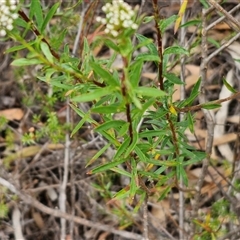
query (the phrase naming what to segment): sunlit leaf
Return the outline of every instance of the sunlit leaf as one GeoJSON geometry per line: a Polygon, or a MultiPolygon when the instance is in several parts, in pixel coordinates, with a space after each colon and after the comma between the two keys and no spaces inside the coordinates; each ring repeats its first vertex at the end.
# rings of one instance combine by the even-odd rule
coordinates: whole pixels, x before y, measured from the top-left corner
{"type": "Polygon", "coordinates": [[[38,59],[32,59],[20,58],[15,60],[10,64],[13,66],[19,66],[17,67],[22,66],[27,66],[31,65],[42,64],[42,61],[38,59]]]}
{"type": "Polygon", "coordinates": [[[92,101],[104,96],[112,93],[114,89],[111,87],[104,87],[106,88],[102,88],[94,90],[92,92],[81,94],[83,95],[76,96],[71,99],[72,101],[77,102],[85,102],[92,101]]]}
{"type": "Polygon", "coordinates": [[[174,34],[176,33],[181,23],[181,22],[186,10],[188,2],[188,0],[183,0],[178,14],[178,17],[175,23],[174,30],[174,34]]]}
{"type": "Polygon", "coordinates": [[[54,58],[51,52],[47,43],[43,42],[41,42],[40,45],[41,49],[47,60],[51,63],[55,62],[54,61],[54,58]]]}
{"type": "Polygon", "coordinates": [[[133,90],[138,94],[143,95],[141,96],[157,97],[161,97],[166,95],[166,93],[165,92],[160,90],[156,88],[146,87],[139,87],[133,90]]]}

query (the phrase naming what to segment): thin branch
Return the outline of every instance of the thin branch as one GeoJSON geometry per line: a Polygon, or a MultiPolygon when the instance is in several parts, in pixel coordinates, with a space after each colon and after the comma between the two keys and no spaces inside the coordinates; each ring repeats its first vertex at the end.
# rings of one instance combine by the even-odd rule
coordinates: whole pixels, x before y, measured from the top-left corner
{"type": "Polygon", "coordinates": [[[19,208],[15,204],[12,214],[12,218],[14,233],[15,239],[19,239],[23,240],[25,239],[22,232],[21,223],[21,214],[19,208]]]}
{"type": "MultiPolygon", "coordinates": [[[[219,18],[214,22],[209,25],[208,26],[206,29],[208,31],[218,24],[219,23],[223,21],[226,17],[227,16],[223,16],[219,18]]],[[[229,11],[229,14],[231,14],[240,8],[240,4],[238,4],[238,5],[234,7],[234,8],[229,11]]]]}
{"type": "Polygon", "coordinates": [[[59,54],[55,52],[52,48],[49,43],[42,35],[34,24],[22,10],[19,10],[18,13],[21,17],[26,23],[30,24],[31,28],[35,35],[43,39],[41,40],[46,43],[48,46],[52,54],[55,58],[59,60],[60,58],[59,54]]]}
{"type": "Polygon", "coordinates": [[[235,99],[238,99],[240,96],[240,92],[238,92],[233,94],[229,97],[228,97],[221,99],[213,101],[206,103],[208,102],[204,102],[204,103],[193,106],[181,108],[176,108],[176,111],[179,112],[183,112],[196,111],[202,109],[207,104],[205,103],[210,104],[221,104],[221,103],[235,99]]]}
{"type": "Polygon", "coordinates": [[[144,240],[149,240],[148,229],[148,209],[147,204],[148,200],[148,196],[147,194],[145,199],[142,208],[143,206],[143,232],[144,240]]]}
{"type": "MultiPolygon", "coordinates": [[[[184,231],[185,211],[184,196],[184,192],[180,190],[179,191],[179,237],[180,239],[184,239],[185,238],[184,231]]],[[[184,82],[185,82],[185,56],[182,56],[180,60],[181,71],[180,73],[181,81],[184,82]]],[[[180,35],[179,42],[180,40],[180,45],[184,47],[185,45],[186,28],[181,28],[180,31],[180,35]]],[[[180,86],[180,101],[182,101],[184,100],[186,96],[185,86],[184,84],[180,86]]],[[[182,176],[180,176],[179,184],[180,188],[184,188],[184,184],[182,176]]],[[[184,12],[181,23],[182,25],[185,24],[186,20],[186,13],[184,12]]],[[[183,121],[184,119],[184,113],[180,113],[179,118],[180,116],[180,121],[183,121]]],[[[183,4],[183,1],[185,0],[180,0],[180,3],[183,4]]]]}
{"type": "Polygon", "coordinates": [[[1,177],[0,178],[0,184],[4,186],[19,197],[23,202],[37,209],[42,212],[55,217],[58,218],[64,218],[69,221],[73,220],[75,223],[100,230],[112,233],[128,239],[137,240],[143,240],[143,237],[140,235],[132,233],[125,231],[117,230],[113,227],[104,224],[92,222],[88,220],[65,213],[57,209],[53,209],[46,206],[41,203],[34,198],[17,189],[16,188],[13,184],[6,180],[1,177]]]}
{"type": "MultiPolygon", "coordinates": [[[[195,195],[195,202],[193,206],[193,217],[197,217],[197,212],[199,205],[201,197],[201,191],[204,181],[206,175],[207,175],[210,158],[212,149],[214,133],[214,114],[210,111],[203,109],[204,116],[206,120],[207,126],[207,131],[206,148],[205,153],[206,151],[207,156],[203,161],[202,170],[197,183],[196,189],[197,191],[195,195]]],[[[200,72],[202,80],[201,85],[201,91],[199,95],[199,100],[200,104],[204,104],[206,101],[205,89],[205,85],[207,80],[207,61],[205,61],[205,60],[207,56],[207,48],[208,50],[207,41],[207,33],[206,29],[207,25],[207,18],[206,11],[204,8],[202,11],[202,42],[201,47],[202,51],[201,54],[202,60],[200,68],[200,72]]]]}
{"type": "Polygon", "coordinates": [[[219,48],[203,60],[203,61],[207,62],[204,64],[206,64],[214,57],[219,53],[230,45],[240,37],[240,32],[238,33],[232,38],[227,42],[225,43],[219,48]]]}
{"type": "Polygon", "coordinates": [[[224,9],[214,0],[207,0],[213,7],[224,15],[225,15],[226,18],[232,22],[237,26],[238,30],[240,30],[240,22],[230,14],[224,9]]]}

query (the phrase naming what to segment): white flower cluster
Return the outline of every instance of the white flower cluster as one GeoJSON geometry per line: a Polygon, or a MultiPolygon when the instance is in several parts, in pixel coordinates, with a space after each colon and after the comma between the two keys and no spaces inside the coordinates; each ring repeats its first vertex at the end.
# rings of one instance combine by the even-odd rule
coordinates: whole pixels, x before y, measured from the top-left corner
{"type": "Polygon", "coordinates": [[[0,0],[0,37],[2,36],[2,37],[6,35],[6,30],[10,30],[9,31],[13,29],[13,23],[14,19],[18,18],[18,14],[16,12],[15,14],[16,7],[17,9],[18,0],[0,0]]]}
{"type": "Polygon", "coordinates": [[[106,23],[106,26],[105,33],[110,34],[114,37],[117,37],[121,29],[125,29],[129,28],[136,29],[138,28],[138,26],[133,20],[135,13],[130,5],[126,3],[122,0],[113,0],[112,3],[108,3],[103,6],[102,9],[106,14],[106,18],[98,17],[95,19],[99,22],[105,25],[106,23]]]}

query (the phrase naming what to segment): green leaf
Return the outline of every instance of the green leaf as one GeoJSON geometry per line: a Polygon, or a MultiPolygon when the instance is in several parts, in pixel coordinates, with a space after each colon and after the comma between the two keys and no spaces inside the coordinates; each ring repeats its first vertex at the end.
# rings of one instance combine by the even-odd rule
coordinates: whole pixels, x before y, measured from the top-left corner
{"type": "Polygon", "coordinates": [[[209,37],[208,36],[207,41],[217,48],[218,48],[222,45],[214,39],[209,37]]]}
{"type": "Polygon", "coordinates": [[[143,20],[144,25],[145,24],[151,22],[153,19],[154,21],[154,16],[145,16],[143,20]]]}
{"type": "Polygon", "coordinates": [[[51,39],[51,45],[55,47],[53,48],[58,50],[63,42],[63,40],[64,40],[67,33],[68,33],[67,29],[63,29],[60,33],[56,38],[51,39]]]}
{"type": "Polygon", "coordinates": [[[100,125],[97,122],[90,117],[90,112],[85,113],[72,104],[70,104],[70,107],[82,118],[81,120],[73,130],[71,134],[71,137],[79,130],[86,121],[89,123],[92,123],[97,126],[100,125]]]}
{"type": "Polygon", "coordinates": [[[124,161],[125,163],[125,159],[121,159],[121,160],[111,162],[97,167],[92,170],[91,170],[86,174],[93,174],[97,173],[104,172],[111,169],[112,168],[117,166],[123,163],[124,161]]]}
{"type": "Polygon", "coordinates": [[[133,45],[131,40],[132,39],[128,37],[126,38],[122,38],[122,40],[119,45],[120,54],[124,57],[128,57],[131,53],[133,50],[133,45]]]}
{"type": "Polygon", "coordinates": [[[126,176],[131,178],[131,173],[128,172],[121,168],[115,167],[111,169],[112,171],[120,174],[121,175],[126,176]]]}
{"type": "Polygon", "coordinates": [[[14,60],[11,64],[13,66],[27,66],[31,65],[42,64],[42,61],[38,59],[31,59],[22,58],[14,60]]]}
{"type": "MultiPolygon", "coordinates": [[[[150,43],[147,45],[146,46],[151,54],[153,55],[157,55],[158,57],[158,51],[156,46],[153,42],[151,43],[150,43]]],[[[140,34],[136,34],[136,36],[139,42],[142,43],[144,41],[148,40],[148,38],[140,34]]]]}
{"type": "Polygon", "coordinates": [[[118,46],[112,41],[109,39],[104,39],[104,44],[108,47],[112,49],[118,53],[120,52],[120,50],[118,46]]]}
{"type": "Polygon", "coordinates": [[[166,48],[164,51],[163,55],[172,54],[180,54],[189,55],[189,53],[185,48],[178,46],[173,46],[166,48]]]}
{"type": "Polygon", "coordinates": [[[136,132],[133,133],[133,138],[131,143],[128,147],[126,151],[125,150],[124,158],[126,158],[131,154],[135,147],[138,142],[138,133],[136,132]]]}
{"type": "Polygon", "coordinates": [[[204,104],[203,103],[202,108],[209,110],[212,109],[220,108],[221,106],[221,104],[215,103],[210,103],[212,102],[204,104]]]}
{"type": "Polygon", "coordinates": [[[153,42],[153,40],[149,38],[147,38],[147,39],[143,41],[138,44],[136,44],[138,45],[134,47],[134,51],[135,51],[140,48],[144,46],[148,46],[146,45],[154,43],[153,42]]]}
{"type": "Polygon", "coordinates": [[[185,169],[184,171],[183,162],[183,157],[179,157],[178,162],[178,164],[176,168],[177,176],[178,180],[182,179],[185,186],[188,186],[188,179],[185,169]]]}
{"type": "Polygon", "coordinates": [[[135,61],[139,60],[144,61],[152,61],[159,62],[160,60],[159,56],[147,53],[140,53],[140,54],[136,56],[135,61]]]}
{"type": "Polygon", "coordinates": [[[130,137],[127,137],[123,143],[121,144],[116,153],[114,157],[114,160],[116,160],[125,152],[126,152],[127,149],[130,143],[130,137]]]}
{"type": "Polygon", "coordinates": [[[141,75],[143,66],[143,61],[135,61],[131,67],[130,69],[130,73],[129,76],[130,82],[133,88],[134,88],[138,87],[140,79],[141,79],[141,75]]]}
{"type": "Polygon", "coordinates": [[[45,29],[47,25],[54,15],[58,8],[59,8],[60,4],[59,2],[58,2],[54,4],[48,12],[41,26],[41,31],[42,33],[45,29]]]}
{"type": "Polygon", "coordinates": [[[4,203],[0,203],[0,217],[1,219],[7,217],[7,215],[9,210],[8,205],[4,203]]]}
{"type": "Polygon", "coordinates": [[[133,204],[132,203],[134,199],[135,194],[136,196],[136,192],[139,187],[137,185],[138,181],[137,166],[135,159],[131,159],[131,165],[132,169],[131,174],[130,189],[129,196],[129,204],[133,204]]]}
{"type": "Polygon", "coordinates": [[[165,188],[160,194],[160,196],[158,200],[157,199],[158,202],[163,200],[165,198],[172,188],[172,186],[169,186],[165,187],[165,188]]]}
{"type": "Polygon", "coordinates": [[[162,19],[160,20],[159,24],[161,32],[164,33],[167,27],[175,22],[178,17],[177,15],[173,15],[168,18],[164,19],[162,19]]]}
{"type": "Polygon", "coordinates": [[[143,96],[155,97],[155,98],[159,97],[166,96],[166,93],[163,91],[156,88],[150,87],[139,87],[134,89],[135,93],[143,96]]]}
{"type": "Polygon", "coordinates": [[[147,160],[147,157],[146,156],[143,152],[141,148],[141,146],[139,143],[137,146],[136,144],[135,151],[141,161],[142,160],[144,162],[148,161],[147,160]]]}
{"type": "Polygon", "coordinates": [[[168,132],[165,130],[146,130],[144,131],[140,133],[139,132],[139,137],[142,138],[149,138],[149,137],[151,138],[155,136],[159,136],[166,135],[168,132]]]}
{"type": "Polygon", "coordinates": [[[96,113],[107,114],[116,113],[120,112],[120,108],[119,104],[111,104],[113,105],[105,106],[93,107],[91,110],[91,111],[96,113]]]}
{"type": "Polygon", "coordinates": [[[202,23],[202,21],[197,19],[195,20],[191,20],[187,22],[186,23],[181,25],[180,27],[186,27],[198,25],[202,23]]]}
{"type": "Polygon", "coordinates": [[[87,163],[85,167],[87,167],[97,160],[98,160],[101,155],[107,151],[111,145],[109,142],[108,144],[107,144],[101,149],[99,149],[101,150],[97,152],[87,163]]]}
{"type": "Polygon", "coordinates": [[[188,104],[191,104],[196,97],[196,95],[197,97],[199,93],[199,89],[201,84],[201,79],[200,77],[193,87],[189,97],[190,101],[189,100],[188,104]]]}
{"type": "MultiPolygon", "coordinates": [[[[26,48],[26,46],[22,45],[16,45],[18,46],[14,46],[10,48],[8,48],[5,52],[5,53],[9,53],[21,50],[26,48]]],[[[30,46],[34,44],[36,42],[34,41],[30,41],[32,42],[28,42],[29,47],[30,46]]]]}
{"type": "Polygon", "coordinates": [[[122,126],[127,122],[120,120],[110,120],[112,121],[108,121],[102,124],[95,128],[95,131],[103,131],[108,130],[112,128],[116,129],[117,128],[122,126]]]}
{"type": "Polygon", "coordinates": [[[175,84],[181,85],[186,84],[180,80],[175,74],[171,73],[164,73],[163,75],[166,79],[175,84]]]}
{"type": "Polygon", "coordinates": [[[106,70],[104,69],[97,63],[90,61],[89,64],[92,68],[95,73],[101,77],[104,81],[105,82],[109,85],[112,86],[119,86],[119,82],[114,78],[112,74],[111,74],[106,70]]]}
{"type": "Polygon", "coordinates": [[[205,9],[209,8],[209,6],[206,0],[200,0],[201,4],[203,5],[205,9]]]}
{"type": "Polygon", "coordinates": [[[29,15],[32,20],[34,15],[36,20],[37,26],[40,30],[41,29],[43,22],[43,14],[41,4],[42,3],[38,0],[35,0],[31,1],[30,9],[30,11],[29,15]]]}
{"type": "Polygon", "coordinates": [[[187,120],[189,129],[191,133],[194,133],[194,120],[191,112],[187,112],[187,120]]]}
{"type": "Polygon", "coordinates": [[[92,92],[81,94],[83,95],[77,96],[72,98],[71,100],[75,102],[87,102],[91,101],[96,100],[99,98],[112,93],[114,90],[114,88],[110,87],[104,87],[106,88],[102,88],[94,90],[92,92]]]}
{"type": "Polygon", "coordinates": [[[223,78],[223,82],[225,86],[229,91],[233,93],[237,93],[237,91],[229,84],[225,78],[223,78]]]}
{"type": "Polygon", "coordinates": [[[47,43],[43,42],[41,42],[40,45],[41,49],[47,60],[51,63],[55,62],[54,61],[54,58],[51,52],[47,43]]]}
{"type": "Polygon", "coordinates": [[[127,198],[129,195],[129,191],[128,186],[122,189],[114,195],[114,198],[112,199],[114,202],[114,199],[118,199],[118,200],[127,198]]]}

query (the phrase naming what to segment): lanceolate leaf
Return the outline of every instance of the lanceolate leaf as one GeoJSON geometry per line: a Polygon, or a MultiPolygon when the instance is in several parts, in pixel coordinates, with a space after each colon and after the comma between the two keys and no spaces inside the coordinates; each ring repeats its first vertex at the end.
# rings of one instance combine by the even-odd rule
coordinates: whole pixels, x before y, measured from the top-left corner
{"type": "Polygon", "coordinates": [[[165,49],[163,54],[165,55],[170,54],[182,54],[189,55],[189,52],[185,49],[183,47],[177,46],[173,46],[169,47],[165,49]]]}
{"type": "MultiPolygon", "coordinates": [[[[146,46],[151,54],[159,56],[158,55],[158,51],[154,43],[150,43],[147,45],[146,46]]],[[[138,40],[140,43],[144,41],[148,40],[148,38],[140,34],[136,34],[136,36],[138,40]]]]}
{"type": "Polygon", "coordinates": [[[54,4],[48,12],[45,18],[41,27],[41,28],[42,33],[45,29],[47,25],[54,15],[60,4],[59,2],[58,2],[54,4]]]}
{"type": "Polygon", "coordinates": [[[164,77],[170,81],[171,82],[175,84],[182,85],[185,83],[181,81],[175,74],[171,73],[166,73],[165,72],[164,77]]]}
{"type": "Polygon", "coordinates": [[[92,101],[109,94],[113,92],[114,89],[111,87],[104,87],[106,88],[102,88],[91,91],[93,92],[85,93],[83,94],[72,98],[71,100],[75,102],[85,102],[92,101]]]}
{"type": "Polygon", "coordinates": [[[142,95],[142,96],[157,97],[161,97],[166,95],[166,93],[156,88],[146,87],[139,87],[135,89],[134,89],[136,93],[142,95]]]}
{"type": "Polygon", "coordinates": [[[237,93],[237,91],[229,84],[225,78],[223,78],[223,82],[225,86],[229,91],[233,93],[237,93]]]}
{"type": "Polygon", "coordinates": [[[97,173],[104,172],[111,169],[111,168],[115,167],[119,165],[125,161],[125,159],[120,159],[122,160],[115,161],[99,166],[92,170],[91,170],[86,174],[93,174],[97,173]]]}
{"type": "Polygon", "coordinates": [[[214,109],[222,107],[221,106],[221,104],[215,103],[205,103],[207,104],[203,104],[202,107],[202,108],[210,110],[210,109],[214,109]]]}
{"type": "Polygon", "coordinates": [[[41,42],[40,45],[41,49],[47,60],[51,63],[55,62],[54,61],[54,58],[50,50],[48,45],[44,42],[41,42]]]}
{"type": "Polygon", "coordinates": [[[174,22],[177,18],[177,16],[175,15],[174,15],[170,16],[171,17],[165,19],[165,18],[159,21],[161,22],[159,24],[161,32],[164,33],[167,27],[173,23],[174,23],[174,22]]]}
{"type": "Polygon", "coordinates": [[[16,66],[26,66],[40,64],[42,63],[42,61],[38,59],[33,59],[19,58],[21,59],[17,59],[12,62],[11,65],[16,66]]]}
{"type": "Polygon", "coordinates": [[[43,23],[43,14],[41,4],[42,3],[38,0],[33,0],[32,2],[31,0],[30,11],[30,18],[32,19],[34,15],[36,19],[37,26],[39,29],[40,30],[43,23]]]}
{"type": "Polygon", "coordinates": [[[97,63],[91,61],[90,63],[89,61],[89,65],[93,68],[93,71],[101,77],[104,81],[105,82],[109,85],[112,86],[119,86],[119,85],[118,81],[114,78],[112,74],[111,74],[101,66],[97,63]]]}

